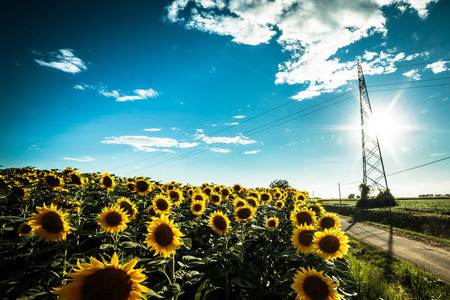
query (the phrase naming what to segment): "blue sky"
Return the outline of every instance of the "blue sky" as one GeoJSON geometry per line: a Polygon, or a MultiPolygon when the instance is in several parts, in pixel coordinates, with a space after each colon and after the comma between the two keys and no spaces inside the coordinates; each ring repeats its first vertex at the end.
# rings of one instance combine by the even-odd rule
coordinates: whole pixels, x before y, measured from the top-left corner
{"type": "MultiPolygon", "coordinates": [[[[3,1],[1,13],[0,83],[2,104],[0,162],[4,168],[30,166],[42,169],[73,167],[83,172],[106,171],[116,175],[130,177],[142,175],[164,182],[174,181],[199,185],[205,182],[228,185],[239,183],[246,187],[267,187],[274,179],[287,179],[294,188],[308,191],[316,197],[338,197],[338,182],[343,196],[358,192],[357,187],[362,180],[360,113],[356,61],[361,60],[374,116],[382,119],[378,134],[387,175],[450,156],[449,121],[450,47],[449,2],[429,0],[315,1],[281,0],[265,1],[221,0],[120,1],[3,1]]],[[[450,193],[450,159],[387,177],[389,186],[394,196],[414,196],[425,193],[450,193]]]]}

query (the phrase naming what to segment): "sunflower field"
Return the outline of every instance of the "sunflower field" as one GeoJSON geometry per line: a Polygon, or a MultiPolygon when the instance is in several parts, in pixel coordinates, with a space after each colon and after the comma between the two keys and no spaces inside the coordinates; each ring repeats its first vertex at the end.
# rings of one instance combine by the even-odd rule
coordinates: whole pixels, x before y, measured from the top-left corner
{"type": "Polygon", "coordinates": [[[325,211],[320,204],[308,199],[308,193],[293,189],[267,188],[247,189],[238,184],[231,187],[205,183],[200,186],[183,185],[177,182],[161,183],[142,176],[129,178],[116,177],[107,173],[80,173],[70,167],[63,170],[39,170],[28,167],[0,170],[0,247],[1,261],[0,294],[4,299],[181,299],[348,299],[355,295],[356,283],[345,258],[348,248],[348,237],[341,231],[338,216],[325,211]]]}

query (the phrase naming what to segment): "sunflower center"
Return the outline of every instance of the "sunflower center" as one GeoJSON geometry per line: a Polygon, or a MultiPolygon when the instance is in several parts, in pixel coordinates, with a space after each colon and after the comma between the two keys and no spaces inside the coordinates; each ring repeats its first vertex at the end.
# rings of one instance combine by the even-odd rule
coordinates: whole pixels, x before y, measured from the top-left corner
{"type": "Polygon", "coordinates": [[[15,185],[12,189],[14,195],[20,198],[23,198],[25,196],[25,192],[23,188],[16,186],[15,185]]]}
{"type": "Polygon", "coordinates": [[[313,206],[309,208],[317,214],[321,214],[319,213],[321,212],[319,207],[313,206]]]}
{"type": "Polygon", "coordinates": [[[74,174],[72,174],[71,177],[72,183],[76,185],[80,185],[82,184],[81,182],[81,178],[78,176],[74,174]]]}
{"type": "Polygon", "coordinates": [[[276,224],[275,220],[270,220],[268,223],[269,227],[275,227],[276,225],[276,224]]]}
{"type": "Polygon", "coordinates": [[[227,229],[227,223],[225,219],[221,216],[215,216],[213,220],[213,223],[216,228],[222,231],[223,231],[227,229]]]}
{"type": "Polygon", "coordinates": [[[113,211],[107,214],[105,219],[107,224],[112,227],[114,227],[120,225],[122,221],[122,216],[120,213],[113,211]]]}
{"type": "Polygon", "coordinates": [[[149,188],[149,184],[145,181],[140,181],[136,182],[136,189],[140,192],[146,192],[149,188]]]}
{"type": "Polygon", "coordinates": [[[306,295],[310,298],[314,300],[326,300],[329,295],[329,289],[327,284],[320,278],[316,276],[309,276],[304,280],[303,285],[303,289],[306,295]]]}
{"type": "Polygon", "coordinates": [[[310,214],[306,212],[298,212],[296,216],[297,222],[300,224],[307,223],[305,224],[310,225],[312,223],[312,219],[310,214]]]}
{"type": "Polygon", "coordinates": [[[335,220],[333,218],[329,217],[324,217],[326,218],[323,218],[321,222],[321,226],[326,229],[329,229],[334,227],[335,225],[335,220]]]}
{"type": "Polygon", "coordinates": [[[212,195],[211,200],[212,202],[216,203],[220,202],[220,197],[217,195],[212,195]]]}
{"type": "Polygon", "coordinates": [[[130,216],[133,214],[133,208],[131,204],[125,201],[124,201],[120,203],[119,207],[122,208],[125,213],[130,216]]]}
{"type": "Polygon", "coordinates": [[[209,196],[210,194],[211,196],[212,190],[209,188],[207,188],[203,190],[204,193],[209,196]]]}
{"type": "Polygon", "coordinates": [[[261,194],[261,199],[262,201],[266,201],[270,200],[270,195],[263,193],[265,194],[261,194]]]}
{"type": "Polygon", "coordinates": [[[280,208],[283,207],[283,202],[280,201],[276,203],[276,206],[280,208]]]}
{"type": "Polygon", "coordinates": [[[340,242],[338,238],[330,235],[325,237],[320,240],[319,245],[320,249],[324,252],[329,253],[334,253],[338,251],[340,247],[340,242]]]}
{"type": "Polygon", "coordinates": [[[236,207],[240,207],[245,206],[245,203],[243,201],[239,201],[236,203],[236,207]]]}
{"type": "Polygon", "coordinates": [[[107,187],[107,188],[112,187],[112,183],[113,183],[111,178],[109,176],[105,176],[102,181],[103,185],[107,187]]]}
{"type": "Polygon", "coordinates": [[[126,185],[128,190],[133,191],[135,188],[135,184],[133,183],[129,183],[126,185]]]}
{"type": "Polygon", "coordinates": [[[193,208],[194,210],[194,211],[198,212],[202,210],[202,205],[197,203],[198,204],[195,204],[193,208]]]}
{"type": "Polygon", "coordinates": [[[57,177],[53,176],[52,177],[51,175],[46,177],[46,181],[50,186],[55,187],[59,186],[60,185],[60,181],[57,177]]]}
{"type": "Polygon", "coordinates": [[[238,211],[237,215],[239,218],[244,220],[249,218],[250,217],[252,212],[251,209],[247,208],[243,208],[238,211]]]}
{"type": "Polygon", "coordinates": [[[156,202],[156,206],[159,210],[164,211],[166,211],[169,207],[169,205],[165,199],[158,199],[156,202]]]}
{"type": "Polygon", "coordinates": [[[221,191],[222,195],[224,196],[228,196],[229,194],[229,193],[228,189],[225,189],[221,191]]]}
{"type": "Polygon", "coordinates": [[[108,267],[107,268],[101,269],[92,274],[87,276],[85,279],[81,289],[81,296],[82,300],[124,300],[129,298],[132,287],[132,282],[130,277],[125,270],[108,267]]]}
{"type": "Polygon", "coordinates": [[[256,201],[253,199],[247,199],[247,203],[251,206],[254,207],[256,207],[256,201]]]}
{"type": "Polygon", "coordinates": [[[27,234],[31,232],[32,230],[31,226],[29,224],[25,224],[22,228],[22,230],[21,228],[22,233],[27,234]]]}
{"type": "Polygon", "coordinates": [[[64,227],[63,228],[63,223],[59,214],[55,212],[51,211],[46,213],[42,216],[41,223],[42,228],[48,232],[53,233],[58,233],[62,231],[64,227]]]}
{"type": "Polygon", "coordinates": [[[172,229],[166,224],[161,224],[155,229],[154,234],[155,240],[160,246],[165,247],[169,246],[173,241],[173,239],[174,235],[172,229]]]}
{"type": "Polygon", "coordinates": [[[198,200],[203,201],[204,200],[202,196],[200,195],[196,195],[194,198],[194,200],[198,200]]]}
{"type": "Polygon", "coordinates": [[[171,199],[176,201],[177,200],[179,199],[179,194],[175,191],[171,191],[169,194],[169,195],[171,199]]]}
{"type": "Polygon", "coordinates": [[[309,234],[308,234],[304,231],[298,235],[298,240],[300,244],[306,247],[311,246],[313,240],[313,236],[309,234]]]}

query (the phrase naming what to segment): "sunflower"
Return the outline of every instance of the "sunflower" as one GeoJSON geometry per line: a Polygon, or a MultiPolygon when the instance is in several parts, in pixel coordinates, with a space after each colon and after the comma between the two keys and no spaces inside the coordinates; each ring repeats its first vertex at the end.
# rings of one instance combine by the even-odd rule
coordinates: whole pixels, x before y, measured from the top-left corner
{"type": "Polygon", "coordinates": [[[316,203],[312,203],[314,204],[310,204],[307,206],[310,210],[314,211],[317,216],[322,215],[325,211],[323,207],[320,204],[316,203]]]}
{"type": "Polygon", "coordinates": [[[102,211],[98,216],[98,223],[102,228],[106,232],[113,234],[124,231],[127,227],[127,222],[129,222],[129,219],[126,213],[121,208],[117,207],[105,207],[102,211]]]}
{"type": "Polygon", "coordinates": [[[296,209],[291,213],[290,218],[294,226],[299,226],[303,224],[309,225],[313,225],[314,226],[316,222],[315,217],[315,213],[312,211],[308,209],[296,209]]]}
{"type": "Polygon", "coordinates": [[[128,198],[122,197],[118,199],[115,205],[115,206],[123,210],[123,211],[127,216],[130,221],[134,220],[138,211],[135,204],[132,203],[128,198]]]}
{"type": "Polygon", "coordinates": [[[152,186],[150,182],[144,179],[140,179],[142,178],[135,180],[135,191],[140,195],[144,196],[151,192],[152,186]]]}
{"type": "Polygon", "coordinates": [[[235,193],[239,193],[242,192],[243,189],[241,185],[239,184],[235,184],[232,188],[232,189],[235,193]]]}
{"type": "Polygon", "coordinates": [[[208,199],[207,195],[202,192],[195,192],[194,194],[193,192],[192,198],[191,196],[193,202],[194,201],[206,201],[207,197],[208,199]]]}
{"type": "Polygon", "coordinates": [[[81,187],[85,184],[86,180],[81,174],[82,173],[76,172],[78,171],[74,171],[67,175],[70,179],[72,184],[77,187],[81,187]]]}
{"type": "Polygon", "coordinates": [[[216,212],[211,213],[209,220],[210,227],[217,233],[221,235],[227,234],[229,232],[230,228],[230,222],[227,216],[223,214],[223,213],[219,211],[214,211],[216,212]]]}
{"type": "Polygon", "coordinates": [[[62,177],[67,177],[70,173],[76,171],[73,168],[67,167],[66,168],[65,167],[61,173],[64,176],[62,177]]]}
{"type": "Polygon", "coordinates": [[[220,192],[223,187],[224,186],[214,186],[213,188],[214,192],[220,193],[220,192]]]}
{"type": "Polygon", "coordinates": [[[340,285],[334,284],[334,280],[327,277],[323,275],[323,271],[319,272],[313,268],[308,267],[307,269],[300,267],[297,273],[294,277],[294,281],[291,287],[297,294],[295,299],[300,300],[338,300],[339,297],[343,297],[343,295],[338,294],[335,289],[340,285]]]}
{"type": "Polygon", "coordinates": [[[210,196],[210,200],[213,204],[218,205],[219,205],[222,199],[220,194],[219,194],[215,192],[213,192],[210,196]]]}
{"type": "Polygon", "coordinates": [[[168,192],[168,195],[172,203],[176,205],[180,205],[182,203],[183,199],[183,193],[179,190],[175,189],[168,192]]]}
{"type": "Polygon", "coordinates": [[[285,202],[282,200],[277,200],[275,204],[275,206],[279,209],[283,209],[285,205],[285,202]]]}
{"type": "Polygon", "coordinates": [[[23,222],[20,226],[17,231],[17,235],[18,233],[20,237],[21,236],[28,234],[32,234],[33,233],[33,229],[30,225],[29,222],[23,222]]]}
{"type": "Polygon", "coordinates": [[[28,191],[26,188],[15,185],[11,189],[13,195],[17,198],[23,201],[25,201],[28,199],[29,195],[28,191]]]}
{"type": "Polygon", "coordinates": [[[260,198],[260,193],[258,191],[252,190],[253,191],[249,191],[247,195],[247,197],[253,197],[257,199],[259,202],[260,198]]]}
{"type": "Polygon", "coordinates": [[[230,188],[228,187],[223,187],[222,189],[221,187],[220,194],[221,194],[223,198],[228,199],[228,198],[231,194],[232,192],[230,188]]]}
{"type": "Polygon", "coordinates": [[[32,214],[30,219],[29,224],[33,229],[33,232],[38,235],[39,240],[43,239],[47,242],[53,242],[58,241],[65,240],[67,235],[72,228],[69,224],[65,217],[67,213],[60,211],[55,205],[51,204],[49,208],[47,208],[44,202],[43,207],[36,207],[38,214],[32,214]]]}
{"type": "Polygon", "coordinates": [[[284,196],[283,195],[280,190],[276,190],[274,193],[274,195],[273,193],[275,199],[280,199],[284,196]]]}
{"type": "Polygon", "coordinates": [[[316,226],[320,227],[321,230],[333,228],[340,228],[340,223],[339,219],[337,215],[332,213],[325,213],[318,221],[318,225],[316,226]]]}
{"type": "Polygon", "coordinates": [[[172,204],[168,197],[162,194],[158,194],[160,195],[156,195],[153,199],[153,205],[155,212],[159,213],[160,214],[169,214],[171,209],[172,204]]]}
{"type": "Polygon", "coordinates": [[[115,184],[114,177],[110,176],[109,173],[105,172],[101,174],[100,183],[101,187],[107,190],[107,192],[109,192],[113,190],[115,186],[115,184]]]}
{"type": "Polygon", "coordinates": [[[247,206],[238,207],[235,211],[234,215],[237,222],[246,221],[252,219],[255,215],[255,211],[253,207],[246,205],[247,206]]]}
{"type": "Polygon", "coordinates": [[[246,201],[240,198],[236,198],[233,202],[234,209],[236,209],[240,207],[246,206],[247,205],[246,201]]]}
{"type": "Polygon", "coordinates": [[[59,299],[85,300],[83,299],[126,299],[130,300],[143,299],[147,299],[144,294],[150,291],[150,289],[140,284],[148,278],[143,273],[144,269],[133,269],[140,259],[135,258],[123,265],[119,264],[118,255],[114,252],[110,262],[104,261],[103,263],[90,256],[90,263],[80,263],[79,259],[77,263],[78,269],[74,269],[72,273],[64,273],[71,279],[66,279],[70,282],[62,286],[54,288],[52,293],[59,295],[59,299]]]}
{"type": "Polygon", "coordinates": [[[294,199],[297,200],[305,201],[307,200],[307,196],[303,193],[298,193],[295,197],[294,199]]]}
{"type": "Polygon", "coordinates": [[[205,205],[204,201],[196,200],[197,201],[193,201],[193,203],[191,205],[190,210],[191,210],[193,214],[198,215],[202,214],[205,210],[205,205]]]}
{"type": "Polygon", "coordinates": [[[209,196],[213,193],[213,189],[210,187],[208,186],[202,189],[203,193],[204,193],[208,196],[209,196]]]}
{"type": "Polygon", "coordinates": [[[315,226],[307,225],[303,225],[295,227],[292,233],[291,241],[294,246],[297,250],[298,251],[302,253],[310,253],[314,252],[313,240],[315,231],[316,230],[315,226]]]}
{"type": "Polygon", "coordinates": [[[273,218],[269,218],[266,222],[266,228],[270,230],[276,230],[278,227],[279,223],[279,219],[276,217],[271,217],[273,218]]]}
{"type": "Polygon", "coordinates": [[[247,205],[251,206],[256,209],[257,209],[259,205],[259,202],[256,198],[252,197],[247,197],[246,200],[247,205]]]}
{"type": "Polygon", "coordinates": [[[160,213],[156,212],[154,206],[150,206],[147,210],[148,214],[149,214],[149,218],[152,219],[154,217],[159,217],[160,213]]]}
{"type": "Polygon", "coordinates": [[[59,177],[56,175],[52,173],[51,173],[47,175],[43,178],[45,185],[49,188],[58,190],[58,189],[62,188],[63,184],[63,180],[59,177]]]}
{"type": "Polygon", "coordinates": [[[272,196],[271,194],[267,192],[264,192],[260,194],[260,199],[261,203],[266,203],[271,201],[272,200],[272,196]]]}
{"type": "Polygon", "coordinates": [[[80,211],[81,207],[81,203],[77,201],[71,201],[63,199],[56,197],[58,198],[54,198],[50,201],[54,204],[59,206],[70,213],[76,213],[80,211]]]}
{"type": "Polygon", "coordinates": [[[181,238],[183,235],[179,229],[166,215],[162,214],[160,218],[153,218],[153,221],[149,224],[147,228],[149,233],[147,234],[145,241],[150,249],[155,251],[154,255],[160,254],[165,258],[170,257],[170,255],[175,254],[177,248],[180,248],[183,243],[182,242],[181,238]]]}
{"type": "Polygon", "coordinates": [[[347,236],[337,228],[333,228],[331,229],[326,229],[322,232],[317,232],[314,238],[313,242],[316,253],[322,257],[326,260],[332,260],[341,257],[347,253],[349,248],[348,243],[349,240],[347,236]]]}

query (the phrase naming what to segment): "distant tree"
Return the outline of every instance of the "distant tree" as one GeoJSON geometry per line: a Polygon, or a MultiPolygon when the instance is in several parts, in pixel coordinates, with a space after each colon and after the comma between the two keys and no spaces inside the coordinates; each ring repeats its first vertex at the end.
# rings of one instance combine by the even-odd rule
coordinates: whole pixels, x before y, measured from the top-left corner
{"type": "Polygon", "coordinates": [[[356,206],[359,207],[364,208],[368,208],[370,205],[369,201],[370,187],[369,185],[362,183],[359,185],[359,189],[361,193],[361,198],[357,201],[356,206]]]}
{"type": "Polygon", "coordinates": [[[355,198],[355,194],[352,193],[348,195],[349,200],[350,199],[354,199],[355,198]]]}
{"type": "Polygon", "coordinates": [[[272,181],[269,186],[271,188],[277,188],[275,187],[282,188],[289,188],[290,186],[288,181],[283,179],[278,179],[273,181],[272,181]]]}

